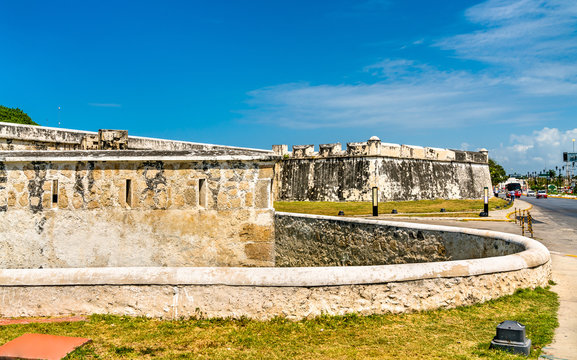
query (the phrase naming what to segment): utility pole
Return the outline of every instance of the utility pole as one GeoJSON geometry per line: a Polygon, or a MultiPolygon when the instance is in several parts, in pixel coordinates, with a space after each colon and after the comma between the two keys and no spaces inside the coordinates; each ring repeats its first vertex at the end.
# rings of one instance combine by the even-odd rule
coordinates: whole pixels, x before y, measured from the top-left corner
{"type": "MultiPolygon", "coordinates": [[[[573,173],[575,170],[575,162],[574,160],[571,164],[571,179],[569,181],[569,185],[573,185],[573,173]]],[[[573,140],[573,154],[575,154],[575,139],[571,139],[573,140]]]]}

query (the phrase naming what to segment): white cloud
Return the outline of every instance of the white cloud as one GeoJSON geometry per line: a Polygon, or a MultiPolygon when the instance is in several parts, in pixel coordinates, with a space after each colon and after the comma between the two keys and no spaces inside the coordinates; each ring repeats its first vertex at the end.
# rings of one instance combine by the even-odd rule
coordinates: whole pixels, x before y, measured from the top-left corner
{"type": "Polygon", "coordinates": [[[526,145],[520,144],[516,144],[510,147],[511,150],[524,156],[527,152],[529,150],[533,148],[533,145],[526,145]]]}
{"type": "Polygon", "coordinates": [[[465,127],[472,122],[482,122],[488,124],[544,124],[563,119],[563,111],[574,106],[577,93],[577,40],[574,30],[577,24],[577,2],[573,0],[520,0],[514,1],[490,0],[467,10],[466,15],[468,20],[481,26],[480,30],[447,38],[437,42],[435,46],[463,58],[484,62],[487,67],[482,71],[443,71],[437,66],[409,59],[387,59],[363,69],[373,77],[369,82],[337,85],[299,83],[283,84],[251,91],[249,103],[254,108],[245,113],[245,117],[255,122],[295,128],[359,127],[392,126],[399,128],[436,128],[465,127]]]}
{"type": "Polygon", "coordinates": [[[481,30],[470,33],[458,35],[439,41],[436,45],[443,49],[453,51],[460,57],[499,66],[500,70],[508,72],[507,79],[511,85],[517,86],[519,90],[529,94],[552,95],[577,95],[577,38],[574,33],[577,26],[577,2],[573,0],[519,0],[515,1],[489,0],[467,10],[466,17],[472,22],[484,26],[481,30]]]}
{"type": "Polygon", "coordinates": [[[511,145],[498,147],[500,148],[490,150],[490,156],[496,160],[507,169],[524,172],[531,171],[538,171],[546,168],[548,169],[563,165],[562,160],[562,156],[563,152],[572,152],[573,148],[572,139],[577,139],[577,128],[563,131],[557,128],[551,128],[545,127],[540,130],[535,130],[531,134],[511,135],[510,141],[511,145]]]}
{"type": "Polygon", "coordinates": [[[521,99],[512,91],[511,87],[499,79],[462,71],[442,72],[430,66],[404,59],[383,61],[367,67],[364,71],[371,72],[375,77],[375,82],[371,84],[311,85],[307,83],[284,84],[256,90],[249,93],[251,97],[250,104],[256,108],[247,114],[253,121],[294,128],[358,127],[391,126],[402,128],[445,128],[466,127],[473,122],[477,123],[481,121],[488,124],[529,123],[542,121],[544,117],[551,117],[550,112],[546,113],[530,100],[521,99]]]}

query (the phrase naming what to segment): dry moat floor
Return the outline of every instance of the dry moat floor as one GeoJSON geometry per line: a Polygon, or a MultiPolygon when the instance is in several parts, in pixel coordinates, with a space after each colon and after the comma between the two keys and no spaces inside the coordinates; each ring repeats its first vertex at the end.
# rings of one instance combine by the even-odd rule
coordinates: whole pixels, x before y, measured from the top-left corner
{"type": "MultiPolygon", "coordinates": [[[[391,214],[392,210],[396,210],[400,214],[439,213],[443,209],[453,217],[457,213],[466,213],[467,217],[473,215],[478,216],[479,212],[483,210],[484,205],[482,200],[442,200],[437,200],[402,201],[398,202],[382,202],[378,204],[378,210],[379,214],[391,214]]],[[[321,202],[299,201],[290,202],[278,201],[274,205],[276,211],[312,214],[320,215],[337,216],[339,211],[343,211],[346,216],[365,215],[372,214],[372,203],[368,202],[321,202]]],[[[493,197],[489,199],[489,211],[510,207],[509,202],[503,199],[493,197]]]]}
{"type": "Polygon", "coordinates": [[[140,359],[144,358],[173,359],[397,359],[525,359],[525,357],[488,349],[497,325],[504,320],[516,320],[526,325],[527,335],[532,341],[531,359],[536,359],[542,347],[551,342],[557,323],[558,297],[551,289],[520,290],[516,294],[482,304],[454,309],[397,315],[349,316],[327,316],[295,322],[279,318],[269,321],[255,321],[247,319],[193,319],[170,321],[102,315],[92,315],[86,322],[20,324],[0,326],[0,345],[26,333],[40,333],[90,338],[94,341],[70,354],[66,359],[140,359]]]}

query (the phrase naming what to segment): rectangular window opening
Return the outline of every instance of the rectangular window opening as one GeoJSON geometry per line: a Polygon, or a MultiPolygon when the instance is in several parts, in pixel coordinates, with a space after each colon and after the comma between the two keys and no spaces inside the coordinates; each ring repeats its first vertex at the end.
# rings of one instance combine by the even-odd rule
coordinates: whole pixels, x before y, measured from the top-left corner
{"type": "Polygon", "coordinates": [[[8,203],[7,190],[5,184],[0,184],[0,212],[7,211],[8,203]]]}
{"type": "Polygon", "coordinates": [[[52,204],[57,204],[58,202],[58,180],[52,180],[52,204]]]}
{"type": "Polygon", "coordinates": [[[132,206],[132,188],[131,183],[132,183],[131,179],[126,179],[126,184],[125,201],[128,206],[132,206]]]}
{"type": "Polygon", "coordinates": [[[198,190],[199,196],[199,206],[204,207],[208,206],[207,205],[207,190],[206,179],[199,179],[199,192],[198,190]]]}

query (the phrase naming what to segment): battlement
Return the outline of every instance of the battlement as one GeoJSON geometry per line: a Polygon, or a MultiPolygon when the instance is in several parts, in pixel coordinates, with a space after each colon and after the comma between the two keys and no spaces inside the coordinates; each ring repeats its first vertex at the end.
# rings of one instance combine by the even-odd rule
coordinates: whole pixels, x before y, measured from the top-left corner
{"type": "Polygon", "coordinates": [[[272,149],[275,154],[288,158],[295,159],[317,158],[340,157],[369,156],[428,160],[465,162],[485,164],[488,163],[488,152],[485,148],[477,152],[408,145],[401,144],[383,143],[378,137],[374,136],[365,142],[353,142],[347,143],[347,147],[344,151],[340,143],[324,144],[320,144],[318,153],[314,151],[314,145],[293,145],[292,152],[288,152],[288,145],[273,145],[272,149]]]}
{"type": "Polygon", "coordinates": [[[198,154],[203,153],[207,155],[226,155],[270,156],[274,153],[269,150],[254,149],[220,145],[142,137],[129,135],[127,130],[112,130],[102,129],[96,132],[17,124],[0,122],[0,151],[45,150],[147,150],[170,151],[193,151],[198,154]]]}

